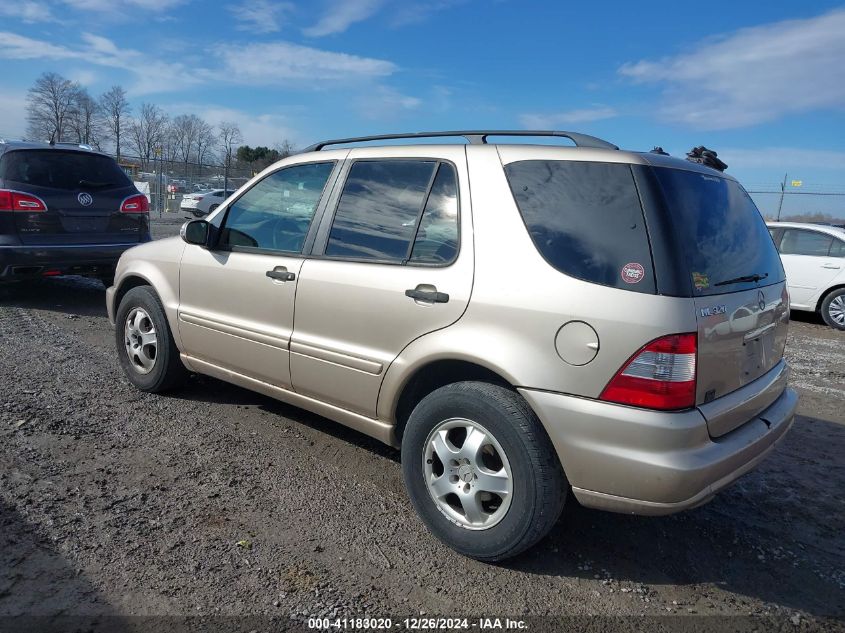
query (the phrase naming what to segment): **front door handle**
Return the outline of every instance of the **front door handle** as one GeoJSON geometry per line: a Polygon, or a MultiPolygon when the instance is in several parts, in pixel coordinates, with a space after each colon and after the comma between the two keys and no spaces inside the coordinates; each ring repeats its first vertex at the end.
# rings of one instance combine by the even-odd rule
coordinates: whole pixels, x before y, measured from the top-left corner
{"type": "Polygon", "coordinates": [[[265,272],[266,276],[272,279],[285,282],[295,280],[295,273],[287,271],[286,267],[282,266],[278,266],[273,269],[265,272]]]}
{"type": "Polygon", "coordinates": [[[447,293],[439,292],[435,290],[423,290],[418,287],[414,289],[408,289],[405,291],[405,295],[416,300],[432,303],[447,303],[449,300],[449,296],[447,293]]]}
{"type": "Polygon", "coordinates": [[[823,268],[828,269],[832,269],[837,270],[841,268],[841,266],[839,265],[827,263],[822,265],[823,268]]]}

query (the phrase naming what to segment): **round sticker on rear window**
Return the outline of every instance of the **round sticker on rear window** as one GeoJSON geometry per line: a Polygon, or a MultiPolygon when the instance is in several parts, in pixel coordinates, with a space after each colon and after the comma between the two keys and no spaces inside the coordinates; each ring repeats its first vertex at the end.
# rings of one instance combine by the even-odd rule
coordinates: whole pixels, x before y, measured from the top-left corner
{"type": "Polygon", "coordinates": [[[622,280],[626,283],[631,284],[640,282],[645,277],[645,271],[642,265],[638,263],[628,263],[622,268],[621,273],[622,280]]]}

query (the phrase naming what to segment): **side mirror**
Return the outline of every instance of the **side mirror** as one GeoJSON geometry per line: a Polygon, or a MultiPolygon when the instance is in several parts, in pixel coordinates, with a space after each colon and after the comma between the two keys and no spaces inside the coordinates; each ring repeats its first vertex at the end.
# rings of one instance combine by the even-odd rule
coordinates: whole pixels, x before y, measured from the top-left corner
{"type": "Polygon", "coordinates": [[[180,232],[180,236],[186,243],[196,245],[203,247],[207,247],[210,233],[210,226],[208,222],[204,220],[199,219],[189,221],[182,225],[180,232]]]}

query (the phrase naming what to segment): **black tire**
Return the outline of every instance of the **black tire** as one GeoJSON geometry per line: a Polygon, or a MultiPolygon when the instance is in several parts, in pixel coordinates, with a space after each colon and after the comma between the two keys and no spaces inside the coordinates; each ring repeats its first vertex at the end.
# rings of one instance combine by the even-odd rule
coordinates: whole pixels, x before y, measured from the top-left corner
{"type": "Polygon", "coordinates": [[[826,324],[831,327],[840,330],[845,330],[845,320],[837,321],[838,315],[831,314],[832,307],[840,307],[840,304],[845,304],[845,288],[840,288],[829,293],[822,302],[820,309],[821,316],[826,324]]]}
{"type": "Polygon", "coordinates": [[[154,290],[149,286],[139,286],[129,290],[121,301],[116,314],[115,341],[121,366],[130,382],[141,391],[153,393],[163,392],[178,387],[184,380],[188,373],[181,361],[161,303],[154,290]],[[125,344],[125,330],[128,316],[136,307],[145,311],[155,329],[157,343],[154,364],[147,374],[142,372],[130,357],[125,344]]]}
{"type": "Polygon", "coordinates": [[[218,204],[212,204],[209,209],[209,211],[208,213],[214,212],[220,205],[218,204]]]}
{"type": "Polygon", "coordinates": [[[445,544],[463,555],[486,562],[499,561],[519,554],[539,541],[552,529],[562,512],[568,489],[568,484],[552,444],[540,422],[527,403],[514,391],[501,386],[480,382],[461,382],[439,388],[424,398],[411,413],[402,438],[402,466],[405,485],[415,509],[432,533],[445,544]],[[433,430],[442,422],[455,418],[463,418],[481,423],[493,435],[505,452],[512,474],[513,493],[507,511],[499,522],[486,529],[468,529],[447,518],[429,493],[424,470],[426,443],[433,430]]]}

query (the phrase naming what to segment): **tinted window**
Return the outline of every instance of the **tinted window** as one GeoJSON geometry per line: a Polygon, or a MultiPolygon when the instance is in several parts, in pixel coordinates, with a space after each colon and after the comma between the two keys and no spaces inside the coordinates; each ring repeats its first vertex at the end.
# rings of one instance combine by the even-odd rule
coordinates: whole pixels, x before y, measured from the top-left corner
{"type": "Polygon", "coordinates": [[[64,190],[95,189],[106,189],[128,187],[132,184],[124,172],[112,158],[96,154],[73,151],[47,150],[18,150],[7,152],[0,162],[0,179],[26,185],[64,190]]]}
{"type": "Polygon", "coordinates": [[[258,182],[229,207],[222,231],[220,245],[226,247],[248,247],[293,252],[301,251],[321,194],[334,165],[329,162],[294,166],[274,172],[258,182]]]}
{"type": "Polygon", "coordinates": [[[833,240],[832,236],[812,231],[805,230],[787,229],[784,233],[780,248],[781,254],[790,255],[827,256],[831,247],[833,240]]]}
{"type": "Polygon", "coordinates": [[[418,219],[437,163],[433,161],[392,160],[388,161],[358,161],[353,164],[340,198],[326,249],[326,255],[400,262],[407,259],[410,244],[414,237],[418,219]]]}
{"type": "Polygon", "coordinates": [[[507,165],[505,169],[512,192],[535,246],[549,263],[563,273],[595,283],[642,292],[655,293],[655,284],[647,235],[641,206],[630,166],[623,164],[598,163],[574,161],[522,161],[507,165]]]}
{"type": "Polygon", "coordinates": [[[458,209],[457,182],[454,166],[443,162],[439,168],[425,207],[416,236],[410,260],[411,263],[441,264],[450,262],[456,257],[458,249],[458,209]]]}
{"type": "Polygon", "coordinates": [[[731,179],[679,169],[653,168],[660,184],[673,225],[680,261],[684,263],[694,295],[707,295],[738,291],[757,286],[754,282],[723,283],[743,276],[758,275],[765,276],[762,286],[783,281],[783,271],[778,253],[762,217],[750,197],[740,185],[731,179]]]}

